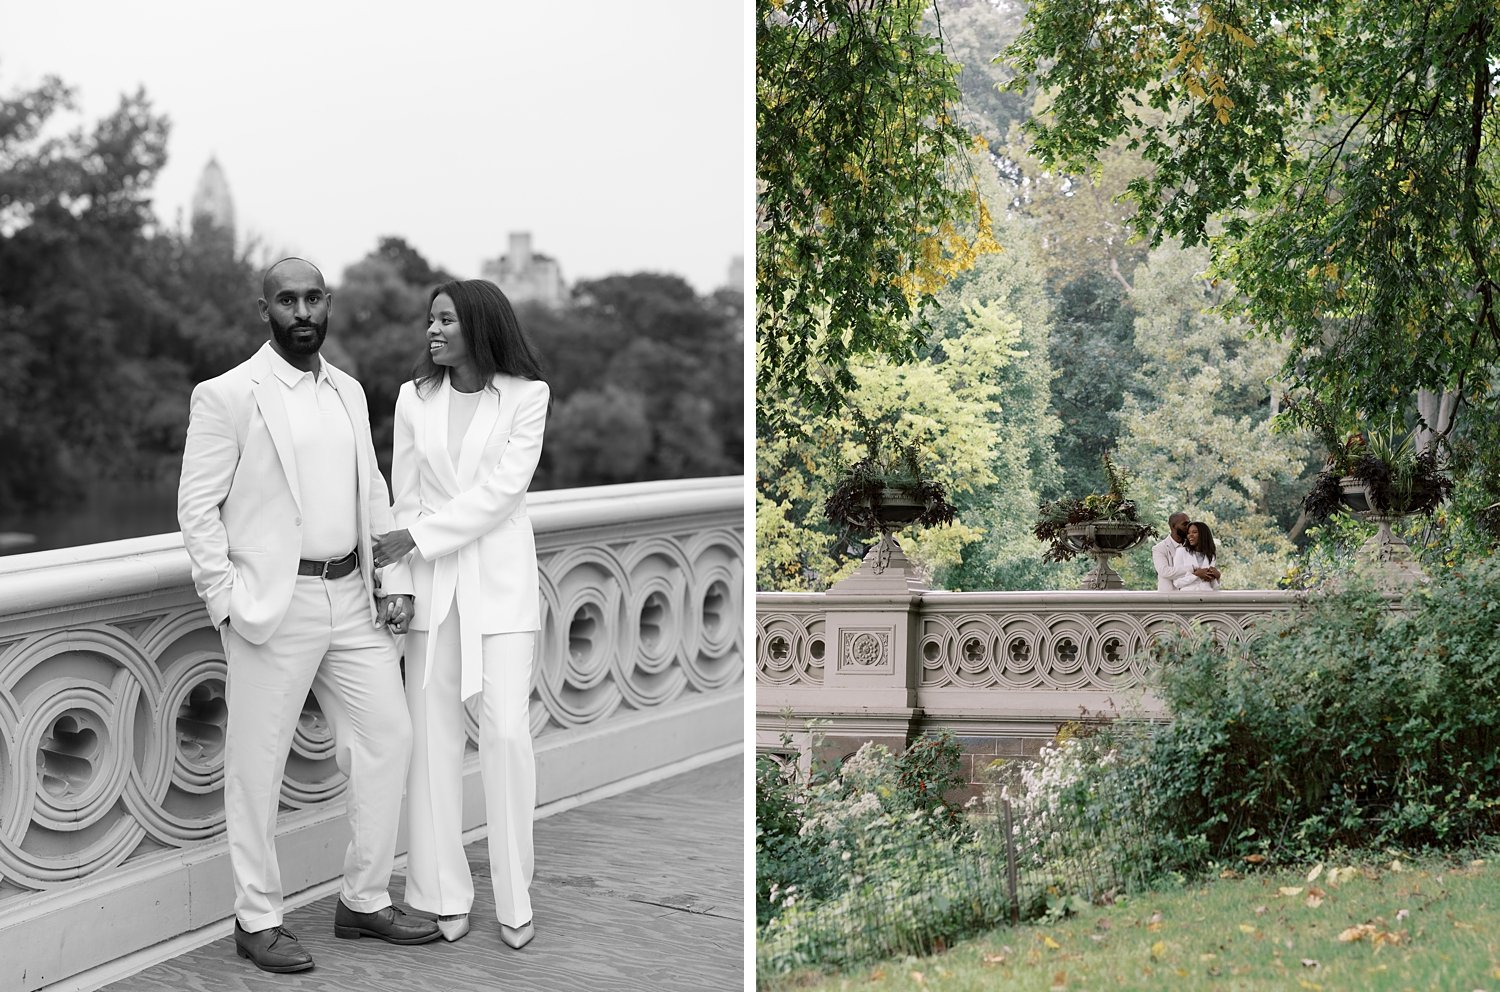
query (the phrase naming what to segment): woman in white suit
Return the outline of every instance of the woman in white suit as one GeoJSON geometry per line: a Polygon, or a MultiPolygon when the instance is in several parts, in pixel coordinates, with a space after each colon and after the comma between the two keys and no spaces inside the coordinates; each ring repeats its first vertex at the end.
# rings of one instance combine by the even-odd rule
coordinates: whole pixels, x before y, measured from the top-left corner
{"type": "Polygon", "coordinates": [[[487,280],[446,282],[429,296],[428,356],[401,390],[396,406],[393,469],[396,527],[376,544],[376,563],[408,560],[416,601],[406,648],[406,688],[414,738],[408,783],[408,904],[436,916],[444,938],[455,941],[468,932],[474,887],[461,839],[464,701],[480,693],[480,756],[488,819],[488,845],[501,938],[509,947],[522,948],[534,935],[529,890],[533,872],[532,820],[535,801],[535,765],[528,721],[534,648],[540,625],[538,563],[525,497],[540,455],[551,393],[505,295],[487,280]]]}
{"type": "Polygon", "coordinates": [[[1209,526],[1203,522],[1191,522],[1188,527],[1183,545],[1177,547],[1173,553],[1173,571],[1180,573],[1172,582],[1178,591],[1211,591],[1220,588],[1219,580],[1208,581],[1198,577],[1194,570],[1216,567],[1216,547],[1209,526]]]}

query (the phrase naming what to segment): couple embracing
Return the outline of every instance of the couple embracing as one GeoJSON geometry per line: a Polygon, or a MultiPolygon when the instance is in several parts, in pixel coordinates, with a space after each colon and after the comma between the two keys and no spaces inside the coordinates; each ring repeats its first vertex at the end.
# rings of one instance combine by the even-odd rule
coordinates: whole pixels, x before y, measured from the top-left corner
{"type": "Polygon", "coordinates": [[[1153,562],[1158,578],[1158,591],[1166,592],[1183,591],[1212,591],[1220,588],[1220,572],[1216,565],[1216,549],[1211,531],[1206,522],[1190,521],[1188,514],[1179,511],[1168,518],[1169,535],[1153,547],[1153,562]]]}
{"type": "Polygon", "coordinates": [[[524,498],[540,456],[550,393],[507,299],[485,280],[451,281],[431,291],[424,341],[426,353],[396,401],[393,469],[394,511],[376,461],[363,388],[319,356],[333,302],[319,269],[304,259],[287,257],[265,271],[259,308],[271,338],[243,364],[194,388],[177,510],[198,593],[222,639],[227,665],[224,811],[236,897],[236,952],[270,973],[306,971],[314,960],[283,925],[283,894],[274,844],[284,763],[309,689],[314,690],[333,731],[338,767],[349,777],[347,804],[352,831],[334,923],[335,936],[411,944],[464,937],[475,890],[461,841],[464,701],[480,694],[480,745],[497,916],[503,943],[518,949],[531,940],[535,773],[528,705],[539,612],[537,561],[524,498]],[[409,914],[394,906],[388,892],[404,784],[407,796],[409,914]],[[395,635],[408,632],[404,689],[395,635]]]}

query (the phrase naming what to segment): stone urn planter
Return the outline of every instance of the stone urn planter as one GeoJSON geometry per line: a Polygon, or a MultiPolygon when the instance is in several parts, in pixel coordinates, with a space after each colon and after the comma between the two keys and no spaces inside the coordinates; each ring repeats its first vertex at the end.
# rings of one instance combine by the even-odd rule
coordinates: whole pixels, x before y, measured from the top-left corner
{"type": "Polygon", "coordinates": [[[1089,555],[1095,562],[1094,568],[1086,574],[1079,588],[1085,590],[1124,589],[1123,580],[1110,564],[1110,559],[1121,555],[1135,548],[1151,533],[1150,528],[1138,523],[1123,521],[1094,521],[1069,525],[1064,532],[1068,547],[1075,552],[1089,555]]]}
{"type": "MultiPolygon", "coordinates": [[[[1346,509],[1360,520],[1376,524],[1377,532],[1363,543],[1356,553],[1356,560],[1367,569],[1381,586],[1403,588],[1425,581],[1425,577],[1407,542],[1392,531],[1391,524],[1420,510],[1383,511],[1376,508],[1368,484],[1352,476],[1344,476],[1339,479],[1340,498],[1346,509]]],[[[1422,492],[1414,495],[1412,505],[1425,506],[1437,494],[1422,492]]]]}

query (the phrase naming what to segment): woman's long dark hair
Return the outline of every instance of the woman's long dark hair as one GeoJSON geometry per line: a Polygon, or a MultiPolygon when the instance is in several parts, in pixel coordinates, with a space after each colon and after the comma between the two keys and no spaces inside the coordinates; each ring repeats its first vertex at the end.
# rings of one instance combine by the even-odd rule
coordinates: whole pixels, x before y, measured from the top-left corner
{"type": "MultiPolygon", "coordinates": [[[[450,281],[434,288],[429,295],[428,312],[437,295],[446,294],[452,299],[465,344],[485,386],[497,372],[525,379],[540,380],[544,378],[541,363],[522,331],[509,300],[496,284],[482,279],[450,281]]],[[[430,354],[425,354],[414,369],[413,379],[420,394],[429,392],[443,380],[447,370],[434,362],[430,354]]]]}
{"type": "Polygon", "coordinates": [[[1216,559],[1216,548],[1212,534],[1207,524],[1199,521],[1194,521],[1188,526],[1197,528],[1199,532],[1199,541],[1197,547],[1188,549],[1205,555],[1211,565],[1216,559]]]}

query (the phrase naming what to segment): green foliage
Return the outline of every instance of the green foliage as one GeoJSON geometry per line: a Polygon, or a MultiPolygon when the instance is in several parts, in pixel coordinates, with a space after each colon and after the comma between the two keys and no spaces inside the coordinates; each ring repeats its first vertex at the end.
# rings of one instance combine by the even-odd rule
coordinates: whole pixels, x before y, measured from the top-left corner
{"type": "Polygon", "coordinates": [[[1152,170],[1129,185],[1134,228],[1154,245],[1169,236],[1213,246],[1213,274],[1231,282],[1238,293],[1223,305],[1244,314],[1253,328],[1289,344],[1281,371],[1286,385],[1315,393],[1332,404],[1376,418],[1403,410],[1418,390],[1453,390],[1481,409],[1494,406],[1492,379],[1500,352],[1495,273],[1500,270],[1500,160],[1496,156],[1493,0],[1460,0],[1445,4],[1349,0],[1225,6],[1186,0],[1080,4],[1067,0],[1035,0],[1027,10],[1027,29],[1008,52],[1023,85],[1039,84],[1051,99],[1049,114],[1027,122],[1035,153],[1048,165],[1081,173],[1122,137],[1140,152],[1152,170]]]}
{"type": "MultiPolygon", "coordinates": [[[[756,0],[757,397],[795,399],[814,409],[833,407],[857,384],[848,364],[855,355],[880,354],[899,362],[914,358],[926,338],[921,315],[951,273],[971,265],[978,252],[995,250],[987,213],[969,174],[970,136],[958,122],[958,68],[921,24],[931,0],[882,0],[864,5],[821,0],[756,0]]],[[[780,409],[769,404],[760,416],[776,419],[780,409]]]]}
{"type": "Polygon", "coordinates": [[[958,742],[948,733],[917,741],[896,757],[881,745],[866,744],[834,772],[804,781],[767,758],[757,759],[757,974],[763,978],[797,968],[832,966],[895,952],[925,953],[944,942],[1002,919],[1010,911],[1003,881],[1003,862],[980,849],[976,835],[942,794],[963,784],[958,742]]]}
{"type": "Polygon", "coordinates": [[[1166,813],[1158,826],[1185,838],[1201,838],[1214,858],[1236,859],[1254,852],[1279,861],[1313,856],[1334,847],[1380,849],[1386,847],[1452,849],[1500,832],[1500,638],[1500,563],[1489,561],[1454,570],[1420,593],[1405,611],[1391,611],[1385,598],[1369,590],[1348,591],[1316,601],[1305,612],[1269,626],[1243,655],[1202,636],[1169,641],[1160,647],[1161,693],[1174,719],[1142,753],[1150,782],[1166,813]]]}
{"type": "Polygon", "coordinates": [[[1127,498],[1128,476],[1115,465],[1107,451],[1103,457],[1103,466],[1108,486],[1106,493],[1090,493],[1082,498],[1070,496],[1044,502],[1039,506],[1033,530],[1035,538],[1049,544],[1043,556],[1045,561],[1062,562],[1070,560],[1080,552],[1067,538],[1066,529],[1077,524],[1100,522],[1140,524],[1137,530],[1138,538],[1154,532],[1149,525],[1141,524],[1136,501],[1127,498]]]}
{"type": "Polygon", "coordinates": [[[1135,272],[1135,343],[1141,358],[1134,384],[1122,404],[1120,454],[1137,471],[1139,501],[1162,519],[1179,510],[1212,526],[1218,546],[1217,563],[1229,588],[1269,588],[1283,574],[1293,553],[1304,481],[1313,467],[1309,441],[1303,433],[1274,431],[1273,380],[1286,348],[1268,340],[1252,338],[1244,321],[1220,317],[1212,310],[1229,295],[1230,287],[1205,277],[1208,251],[1163,244],[1135,272]]]}

